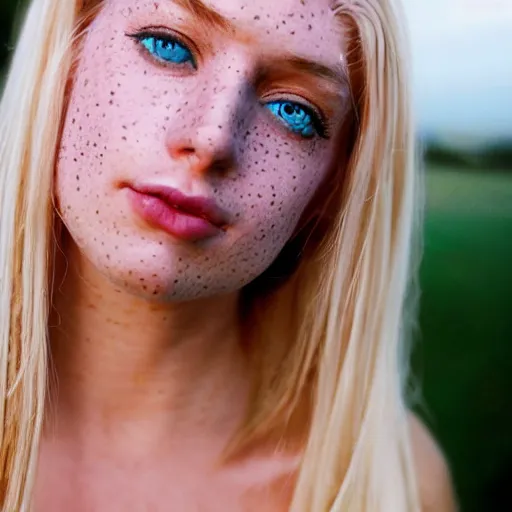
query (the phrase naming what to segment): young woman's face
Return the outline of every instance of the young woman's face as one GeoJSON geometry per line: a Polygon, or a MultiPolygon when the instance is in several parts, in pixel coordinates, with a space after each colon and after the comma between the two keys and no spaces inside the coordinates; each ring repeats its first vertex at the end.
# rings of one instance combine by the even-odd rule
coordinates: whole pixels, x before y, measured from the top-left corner
{"type": "Polygon", "coordinates": [[[138,294],[163,299],[186,300],[239,289],[263,272],[274,260],[292,234],[304,210],[329,171],[336,156],[336,135],[347,107],[347,89],[341,69],[342,31],[326,0],[153,0],[107,0],[85,39],[66,118],[57,169],[56,190],[59,210],[70,234],[87,259],[117,285],[138,294]]]}

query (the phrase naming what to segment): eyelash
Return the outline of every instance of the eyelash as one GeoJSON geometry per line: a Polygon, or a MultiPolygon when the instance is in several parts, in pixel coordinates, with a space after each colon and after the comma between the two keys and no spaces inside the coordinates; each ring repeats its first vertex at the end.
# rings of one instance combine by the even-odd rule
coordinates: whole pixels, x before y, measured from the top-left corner
{"type": "MultiPolygon", "coordinates": [[[[288,131],[305,139],[312,139],[316,135],[325,139],[329,138],[327,126],[323,115],[314,108],[308,105],[289,99],[276,99],[263,104],[272,114],[276,118],[287,127],[288,131]],[[289,122],[285,121],[284,116],[292,116],[299,115],[299,121],[305,119],[309,119],[309,123],[300,131],[294,130],[289,122]],[[313,133],[307,128],[312,127],[313,133]]],[[[182,50],[182,57],[189,57],[189,64],[195,70],[197,70],[197,61],[193,50],[191,50],[188,44],[175,35],[166,34],[156,31],[143,31],[135,34],[127,34],[127,36],[135,40],[142,50],[159,63],[165,66],[176,66],[181,67],[187,65],[186,61],[180,58],[181,62],[173,62],[157,55],[158,51],[167,50],[172,46],[172,51],[182,50]]]]}
{"type": "Polygon", "coordinates": [[[142,31],[135,34],[127,34],[130,38],[134,39],[139,46],[156,61],[166,66],[183,66],[187,64],[183,63],[174,63],[157,56],[152,52],[144,42],[146,40],[153,40],[153,45],[156,43],[160,43],[178,45],[188,53],[191,60],[190,64],[195,71],[197,68],[197,60],[195,56],[196,52],[190,49],[190,44],[186,42],[176,35],[175,34],[171,35],[168,33],[164,33],[157,31],[142,31]]]}

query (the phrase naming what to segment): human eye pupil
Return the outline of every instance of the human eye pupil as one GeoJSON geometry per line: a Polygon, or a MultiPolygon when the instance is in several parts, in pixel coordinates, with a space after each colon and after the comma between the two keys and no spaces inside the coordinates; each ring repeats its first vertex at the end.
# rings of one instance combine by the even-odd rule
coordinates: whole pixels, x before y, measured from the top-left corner
{"type": "Polygon", "coordinates": [[[305,138],[312,138],[316,135],[320,135],[315,125],[319,120],[315,121],[316,115],[301,105],[290,101],[275,101],[267,104],[266,106],[274,115],[286,125],[289,130],[305,138]]]}
{"type": "Polygon", "coordinates": [[[284,112],[289,115],[293,115],[295,113],[295,109],[293,105],[289,103],[288,103],[284,105],[284,112]]]}
{"type": "Polygon", "coordinates": [[[149,53],[158,60],[173,64],[184,64],[188,62],[192,64],[195,67],[194,59],[191,51],[183,44],[173,39],[155,36],[145,36],[140,38],[140,42],[149,53]]]}

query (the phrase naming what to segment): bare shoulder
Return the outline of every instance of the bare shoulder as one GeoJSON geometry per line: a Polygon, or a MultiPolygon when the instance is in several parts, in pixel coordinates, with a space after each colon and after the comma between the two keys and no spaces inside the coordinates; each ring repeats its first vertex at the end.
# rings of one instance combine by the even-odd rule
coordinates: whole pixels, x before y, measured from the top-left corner
{"type": "Polygon", "coordinates": [[[457,512],[456,501],[450,471],[446,460],[439,446],[427,428],[415,415],[410,414],[409,424],[413,450],[413,455],[416,468],[421,502],[422,506],[422,512],[457,512]]]}

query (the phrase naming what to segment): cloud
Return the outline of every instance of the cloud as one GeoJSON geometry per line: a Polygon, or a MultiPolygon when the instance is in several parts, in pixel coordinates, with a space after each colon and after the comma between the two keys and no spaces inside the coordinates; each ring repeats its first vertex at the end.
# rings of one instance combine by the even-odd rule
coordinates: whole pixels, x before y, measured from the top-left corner
{"type": "Polygon", "coordinates": [[[512,52],[512,0],[405,0],[413,46],[415,90],[421,126],[427,131],[468,132],[472,134],[512,135],[512,67],[510,59],[512,52]]]}

